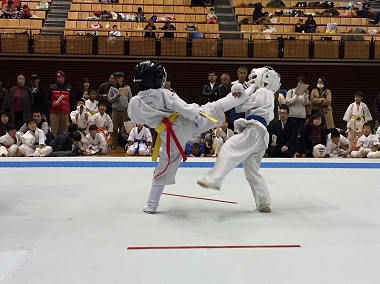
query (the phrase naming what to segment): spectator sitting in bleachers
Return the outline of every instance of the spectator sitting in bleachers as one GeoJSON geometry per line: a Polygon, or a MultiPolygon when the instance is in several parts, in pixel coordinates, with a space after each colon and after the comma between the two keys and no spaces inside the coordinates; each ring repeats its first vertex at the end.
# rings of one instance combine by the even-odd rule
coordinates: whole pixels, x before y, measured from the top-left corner
{"type": "Polygon", "coordinates": [[[16,127],[14,124],[9,124],[6,126],[6,130],[7,130],[5,134],[0,136],[0,157],[20,156],[19,150],[19,146],[21,143],[21,137],[20,132],[17,132],[16,127]]]}
{"type": "Polygon", "coordinates": [[[154,21],[151,19],[149,19],[147,24],[144,28],[144,30],[146,30],[145,34],[143,35],[146,37],[155,37],[155,32],[154,34],[153,30],[157,30],[156,26],[154,25],[154,21]]]}
{"type": "Polygon", "coordinates": [[[300,18],[296,24],[295,27],[295,32],[301,33],[304,32],[304,26],[303,19],[300,18]]]}
{"type": "Polygon", "coordinates": [[[369,15],[370,7],[369,0],[364,0],[363,4],[362,2],[361,4],[358,11],[357,10],[357,15],[363,17],[363,18],[367,18],[369,15]]]}
{"type": "Polygon", "coordinates": [[[10,19],[12,16],[13,11],[12,4],[13,6],[13,2],[14,1],[10,0],[5,4],[3,5],[2,9],[1,18],[6,18],[10,19]]]}
{"type": "Polygon", "coordinates": [[[309,14],[304,26],[304,31],[307,33],[315,33],[316,31],[317,26],[316,22],[313,17],[313,15],[309,14]]]}
{"type": "Polygon", "coordinates": [[[140,22],[145,21],[146,18],[144,13],[141,7],[138,7],[138,10],[136,14],[136,18],[135,18],[137,22],[140,22]]]}
{"type": "Polygon", "coordinates": [[[25,19],[30,19],[32,17],[30,9],[28,6],[29,5],[23,5],[22,8],[23,8],[21,12],[22,18],[25,19]]]}
{"type": "Polygon", "coordinates": [[[212,24],[216,24],[217,22],[217,16],[216,16],[214,8],[210,8],[209,12],[207,16],[207,23],[212,24]]]}
{"type": "Polygon", "coordinates": [[[253,23],[256,24],[260,24],[262,20],[262,18],[264,14],[262,11],[263,7],[260,2],[259,4],[258,2],[255,7],[253,13],[253,23]]]}
{"type": "MultiPolygon", "coordinates": [[[[163,27],[159,28],[162,30],[176,30],[175,26],[171,24],[172,23],[168,21],[168,22],[165,23],[163,27]]],[[[172,32],[164,32],[164,37],[172,37],[170,38],[174,37],[174,33],[172,32]]]]}

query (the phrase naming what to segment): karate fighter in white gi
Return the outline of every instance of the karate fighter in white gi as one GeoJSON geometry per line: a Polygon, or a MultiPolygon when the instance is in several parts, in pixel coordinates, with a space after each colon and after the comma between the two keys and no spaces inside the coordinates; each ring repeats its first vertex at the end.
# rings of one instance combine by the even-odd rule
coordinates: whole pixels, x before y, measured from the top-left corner
{"type": "Polygon", "coordinates": [[[181,159],[186,160],[186,156],[183,152],[186,142],[195,135],[200,134],[216,126],[225,120],[225,111],[230,109],[247,101],[248,97],[247,93],[242,94],[239,98],[235,98],[231,93],[219,100],[202,106],[195,104],[188,104],[181,99],[178,95],[168,90],[163,88],[165,83],[167,74],[163,66],[158,63],[151,61],[145,61],[135,66],[133,82],[139,87],[140,92],[129,101],[128,114],[131,120],[138,124],[145,124],[157,130],[162,141],[161,148],[157,149],[157,142],[152,157],[156,151],[160,149],[159,162],[155,169],[150,193],[147,204],[143,211],[149,214],[155,213],[159,204],[159,200],[165,185],[175,184],[175,175],[178,169],[181,159]],[[220,122],[214,122],[203,117],[200,113],[201,112],[216,119],[220,122]]]}
{"type": "Polygon", "coordinates": [[[207,174],[203,179],[198,181],[198,184],[206,188],[220,189],[224,178],[229,172],[241,163],[243,164],[246,179],[249,183],[256,202],[256,209],[262,212],[271,212],[270,204],[271,198],[266,184],[264,179],[259,172],[260,164],[268,145],[269,139],[269,135],[266,126],[274,118],[274,94],[280,87],[280,75],[270,67],[262,67],[264,68],[252,69],[249,79],[255,81],[253,85],[242,93],[249,93],[249,100],[242,105],[235,107],[236,112],[245,112],[245,119],[241,118],[235,121],[234,128],[237,134],[228,139],[221,149],[213,168],[207,174]],[[250,89],[259,88],[254,92],[250,89]]]}

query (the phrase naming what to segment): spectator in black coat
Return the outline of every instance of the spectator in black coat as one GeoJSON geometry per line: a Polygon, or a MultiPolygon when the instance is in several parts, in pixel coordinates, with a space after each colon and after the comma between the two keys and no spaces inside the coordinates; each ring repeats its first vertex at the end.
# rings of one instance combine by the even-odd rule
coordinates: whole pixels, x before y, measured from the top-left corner
{"type": "Polygon", "coordinates": [[[268,157],[291,157],[295,154],[297,145],[298,126],[297,122],[293,119],[289,117],[289,109],[286,105],[282,105],[279,114],[281,119],[275,122],[271,126],[270,132],[271,136],[271,141],[267,151],[268,157]]]}

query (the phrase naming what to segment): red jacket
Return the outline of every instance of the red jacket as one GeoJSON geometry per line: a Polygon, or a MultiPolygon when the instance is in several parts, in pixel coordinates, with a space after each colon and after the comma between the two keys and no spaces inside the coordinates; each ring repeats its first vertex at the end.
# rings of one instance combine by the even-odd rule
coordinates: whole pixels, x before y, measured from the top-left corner
{"type": "Polygon", "coordinates": [[[50,100],[52,104],[58,100],[61,95],[65,96],[64,97],[56,107],[51,106],[53,107],[50,108],[50,113],[54,113],[69,114],[71,109],[70,110],[70,105],[71,97],[70,99],[71,93],[71,88],[70,86],[65,84],[64,87],[69,87],[67,88],[61,89],[55,84],[54,84],[50,86],[51,96],[50,100]]]}

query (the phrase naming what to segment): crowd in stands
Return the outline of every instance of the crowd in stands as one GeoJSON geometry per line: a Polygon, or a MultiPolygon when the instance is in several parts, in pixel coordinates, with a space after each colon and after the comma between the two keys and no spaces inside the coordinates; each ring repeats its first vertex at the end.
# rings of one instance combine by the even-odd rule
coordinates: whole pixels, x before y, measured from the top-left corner
{"type": "MultiPolygon", "coordinates": [[[[40,79],[38,75],[32,75],[27,85],[24,74],[16,74],[16,85],[9,90],[4,89],[0,80],[0,156],[23,156],[30,157],[90,155],[111,153],[118,148],[123,149],[127,155],[149,156],[153,151],[156,134],[155,130],[143,125],[137,125],[129,119],[127,111],[129,102],[132,97],[131,88],[124,83],[124,73],[120,71],[109,75],[108,81],[102,84],[95,90],[91,85],[89,78],[83,78],[82,84],[75,91],[66,81],[66,74],[59,69],[55,75],[56,81],[46,89],[39,85],[40,79]]],[[[275,107],[274,112],[275,118],[267,127],[270,137],[266,157],[357,157],[380,158],[380,93],[375,100],[375,127],[372,123],[373,118],[367,105],[363,102],[364,94],[357,90],[353,95],[354,102],[348,106],[343,119],[347,124],[345,129],[336,129],[334,122],[333,111],[331,105],[333,95],[328,87],[326,78],[321,77],[309,86],[306,77],[298,76],[295,81],[294,88],[287,90],[281,89],[274,95],[275,107]]],[[[226,113],[226,118],[219,126],[191,139],[186,145],[185,152],[189,157],[217,157],[224,143],[234,135],[234,122],[244,116],[233,109],[226,113]]],[[[221,74],[219,84],[217,74],[213,71],[208,73],[208,83],[203,86],[203,96],[210,103],[227,95],[234,84],[241,84],[245,90],[249,85],[247,81],[248,69],[241,66],[237,71],[237,80],[233,81],[228,73],[221,74]]],[[[174,93],[171,84],[172,79],[169,75],[164,87],[174,93]]]]}
{"type": "Polygon", "coordinates": [[[22,7],[18,6],[13,6],[13,4],[14,4],[12,0],[8,0],[8,2],[2,6],[2,8],[0,11],[0,16],[1,18],[14,19],[29,19],[33,17],[30,10],[29,6],[24,4],[22,7]]]}

